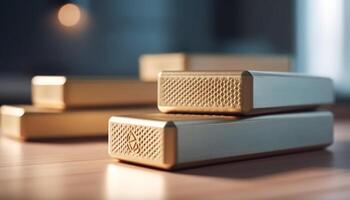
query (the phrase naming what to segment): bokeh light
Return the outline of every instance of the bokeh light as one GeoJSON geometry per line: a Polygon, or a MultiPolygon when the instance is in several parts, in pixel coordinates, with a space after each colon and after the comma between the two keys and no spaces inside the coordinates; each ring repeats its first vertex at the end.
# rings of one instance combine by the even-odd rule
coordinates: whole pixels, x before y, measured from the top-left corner
{"type": "Polygon", "coordinates": [[[70,27],[77,25],[79,22],[81,17],[81,13],[80,9],[77,5],[70,3],[64,5],[59,9],[58,14],[58,19],[59,21],[63,26],[70,27]]]}

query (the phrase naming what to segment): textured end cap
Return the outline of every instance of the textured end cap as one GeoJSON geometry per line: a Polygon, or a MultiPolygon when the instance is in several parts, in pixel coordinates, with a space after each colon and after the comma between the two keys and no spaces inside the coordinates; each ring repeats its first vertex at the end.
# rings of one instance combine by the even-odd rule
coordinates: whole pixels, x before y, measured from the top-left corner
{"type": "Polygon", "coordinates": [[[113,157],[125,161],[161,168],[168,169],[174,166],[175,162],[175,144],[176,140],[175,136],[176,132],[175,127],[169,122],[157,122],[146,120],[121,117],[112,117],[109,122],[109,154],[113,157]]]}
{"type": "Polygon", "coordinates": [[[242,72],[162,72],[159,77],[158,84],[158,107],[160,111],[168,113],[173,112],[180,112],[215,113],[238,113],[242,111],[242,72]]]}

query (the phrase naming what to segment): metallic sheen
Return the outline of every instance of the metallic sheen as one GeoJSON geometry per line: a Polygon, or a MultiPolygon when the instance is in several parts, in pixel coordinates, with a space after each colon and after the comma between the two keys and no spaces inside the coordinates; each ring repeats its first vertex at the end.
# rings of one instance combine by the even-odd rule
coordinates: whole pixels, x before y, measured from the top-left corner
{"type": "Polygon", "coordinates": [[[32,80],[32,100],[34,105],[38,107],[63,109],[70,108],[104,107],[120,105],[155,105],[157,100],[157,85],[154,83],[148,83],[136,80],[103,78],[85,77],[46,76],[35,76],[32,80]]]}
{"type": "Polygon", "coordinates": [[[110,118],[109,123],[109,154],[114,158],[124,161],[165,169],[172,169],[238,159],[297,151],[311,149],[322,148],[332,143],[333,139],[333,117],[331,113],[326,111],[315,111],[313,112],[289,113],[240,118],[232,116],[196,115],[170,114],[164,114],[160,113],[135,115],[121,117],[115,116],[110,118]]]}
{"type": "Polygon", "coordinates": [[[221,71],[208,71],[182,72],[170,71],[160,73],[158,81],[158,107],[161,112],[170,113],[211,113],[218,114],[222,113],[233,114],[254,114],[267,113],[279,111],[285,111],[313,107],[328,104],[332,104],[334,100],[332,80],[326,78],[307,76],[291,73],[264,72],[250,71],[229,71],[225,72],[221,71]]]}
{"type": "Polygon", "coordinates": [[[157,108],[149,107],[119,108],[89,109],[69,110],[63,110],[40,108],[28,105],[11,106],[5,105],[0,108],[1,118],[1,130],[2,134],[13,138],[24,140],[58,138],[82,137],[95,136],[107,136],[107,122],[109,118],[114,115],[120,115],[155,112],[157,108]]]}
{"type": "Polygon", "coordinates": [[[173,53],[168,54],[150,54],[141,56],[139,60],[139,67],[140,79],[144,81],[157,81],[158,73],[162,71],[184,71],[207,70],[248,70],[271,71],[282,71],[286,72],[290,70],[291,66],[291,62],[290,58],[286,56],[258,55],[241,55],[219,54],[195,54],[173,53]]]}

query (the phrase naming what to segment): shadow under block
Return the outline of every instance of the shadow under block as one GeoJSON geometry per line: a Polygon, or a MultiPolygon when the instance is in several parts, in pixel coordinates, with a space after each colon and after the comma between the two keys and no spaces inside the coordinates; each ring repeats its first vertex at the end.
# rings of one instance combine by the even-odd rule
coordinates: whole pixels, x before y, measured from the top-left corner
{"type": "Polygon", "coordinates": [[[226,71],[231,70],[246,70],[269,71],[281,71],[286,72],[290,71],[292,63],[290,58],[287,56],[259,55],[241,55],[219,54],[197,54],[171,53],[169,54],[153,54],[141,56],[139,60],[139,71],[140,79],[144,81],[157,81],[158,73],[162,71],[190,71],[213,70],[222,70],[226,71]]]}
{"type": "Polygon", "coordinates": [[[333,117],[331,113],[327,111],[315,111],[313,112],[289,113],[240,118],[228,116],[192,115],[170,114],[164,114],[160,113],[156,114],[136,115],[128,117],[112,117],[109,121],[109,153],[111,157],[128,162],[165,169],[169,169],[193,166],[226,161],[299,151],[323,148],[329,145],[333,142],[333,117]]]}
{"type": "Polygon", "coordinates": [[[65,108],[96,107],[102,107],[124,105],[155,105],[157,100],[157,87],[156,83],[148,83],[137,80],[119,79],[107,79],[87,77],[76,77],[54,76],[35,76],[32,80],[32,100],[34,105],[40,107],[64,109],[65,108]]]}
{"type": "Polygon", "coordinates": [[[325,78],[308,76],[292,73],[265,72],[251,71],[241,71],[219,72],[201,71],[203,72],[161,72],[158,81],[158,107],[161,112],[170,113],[213,113],[242,114],[246,115],[291,110],[330,104],[334,102],[333,86],[332,82],[329,78],[325,78]]]}
{"type": "Polygon", "coordinates": [[[34,139],[63,138],[93,136],[107,136],[108,124],[108,119],[114,115],[120,115],[155,112],[158,109],[149,107],[141,108],[117,108],[74,110],[63,110],[40,108],[28,105],[10,106],[5,105],[1,107],[1,133],[7,136],[23,140],[34,139]]]}

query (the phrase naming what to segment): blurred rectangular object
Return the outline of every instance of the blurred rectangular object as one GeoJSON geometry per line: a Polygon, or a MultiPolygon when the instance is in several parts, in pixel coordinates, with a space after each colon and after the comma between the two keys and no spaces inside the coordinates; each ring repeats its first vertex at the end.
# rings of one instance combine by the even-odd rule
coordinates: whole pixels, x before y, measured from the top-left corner
{"type": "Polygon", "coordinates": [[[291,68],[292,63],[290,58],[288,56],[260,55],[241,55],[219,54],[195,54],[173,53],[167,54],[150,54],[141,56],[139,60],[139,71],[140,79],[144,81],[157,81],[158,73],[162,71],[189,71],[214,70],[216,71],[221,70],[225,71],[236,70],[246,70],[269,71],[277,71],[288,72],[291,68]]]}
{"type": "Polygon", "coordinates": [[[120,79],[85,77],[46,76],[35,76],[32,80],[32,100],[34,105],[38,107],[63,109],[68,108],[104,107],[126,105],[155,105],[157,101],[157,84],[144,82],[138,80],[120,79]]]}
{"type": "Polygon", "coordinates": [[[158,113],[154,114],[136,115],[120,117],[112,117],[109,121],[109,154],[114,158],[124,161],[164,169],[173,169],[227,161],[235,160],[307,150],[323,148],[329,145],[333,142],[333,117],[331,113],[326,111],[317,111],[313,112],[289,113],[280,114],[266,115],[244,118],[229,116],[197,115],[167,114],[158,113]]]}
{"type": "Polygon", "coordinates": [[[1,118],[1,134],[14,138],[24,140],[38,139],[63,138],[97,136],[107,136],[108,119],[114,115],[119,115],[143,113],[155,112],[157,109],[154,107],[144,107],[122,108],[87,109],[71,110],[61,110],[35,107],[30,105],[19,105],[13,106],[5,105],[0,108],[1,118]]]}
{"type": "Polygon", "coordinates": [[[333,104],[334,100],[333,87],[332,81],[328,78],[301,75],[294,73],[272,72],[244,71],[216,71],[218,72],[210,71],[186,72],[172,71],[174,72],[161,72],[158,81],[158,107],[161,112],[170,113],[211,113],[218,114],[222,113],[231,114],[255,114],[268,113],[280,111],[288,111],[307,108],[315,108],[321,105],[333,104]]]}

